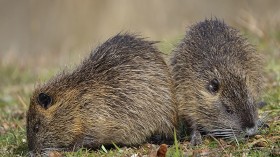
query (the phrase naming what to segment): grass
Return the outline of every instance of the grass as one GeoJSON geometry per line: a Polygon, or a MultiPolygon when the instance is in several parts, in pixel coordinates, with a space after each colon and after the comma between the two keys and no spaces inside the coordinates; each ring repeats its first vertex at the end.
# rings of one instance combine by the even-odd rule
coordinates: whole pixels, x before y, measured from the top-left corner
{"type": "MultiPolygon", "coordinates": [[[[270,127],[261,131],[261,135],[242,141],[234,142],[236,141],[225,141],[221,139],[216,139],[212,137],[204,137],[203,144],[199,146],[191,146],[188,141],[182,142],[175,141],[175,145],[169,146],[166,156],[190,156],[195,155],[226,156],[276,156],[280,154],[280,45],[280,31],[275,31],[277,32],[267,33],[272,36],[261,38],[253,34],[247,33],[250,41],[257,45],[257,49],[265,56],[267,60],[265,69],[266,87],[263,98],[268,104],[259,112],[262,114],[269,114],[268,123],[270,127]]],[[[29,98],[32,92],[34,85],[38,79],[46,80],[54,74],[57,69],[49,69],[53,72],[49,73],[34,72],[26,68],[13,65],[6,65],[0,64],[0,118],[0,156],[28,156],[27,142],[25,132],[25,113],[28,108],[29,98]]],[[[81,149],[76,152],[68,152],[63,155],[68,156],[132,156],[136,154],[140,156],[145,155],[155,155],[159,146],[146,143],[139,147],[125,147],[113,149],[111,150],[104,147],[95,151],[90,151],[85,149],[81,149]]],[[[168,44],[164,43],[159,45],[160,49],[166,52],[171,50],[172,46],[178,40],[173,39],[168,44]]]]}

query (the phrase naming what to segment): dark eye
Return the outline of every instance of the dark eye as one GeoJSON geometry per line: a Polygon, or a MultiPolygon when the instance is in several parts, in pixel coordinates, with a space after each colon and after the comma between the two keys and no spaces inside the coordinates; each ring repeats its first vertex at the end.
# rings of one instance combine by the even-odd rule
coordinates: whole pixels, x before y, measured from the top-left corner
{"type": "Polygon", "coordinates": [[[208,90],[212,93],[217,93],[220,87],[220,84],[218,80],[216,79],[214,79],[210,81],[207,88],[208,88],[208,90]]]}
{"type": "Polygon", "coordinates": [[[38,102],[43,108],[47,109],[50,105],[52,101],[52,98],[46,94],[44,93],[40,93],[38,97],[38,102]]]}
{"type": "Polygon", "coordinates": [[[35,133],[37,133],[39,131],[40,123],[41,122],[37,122],[34,126],[33,131],[35,133]]]}

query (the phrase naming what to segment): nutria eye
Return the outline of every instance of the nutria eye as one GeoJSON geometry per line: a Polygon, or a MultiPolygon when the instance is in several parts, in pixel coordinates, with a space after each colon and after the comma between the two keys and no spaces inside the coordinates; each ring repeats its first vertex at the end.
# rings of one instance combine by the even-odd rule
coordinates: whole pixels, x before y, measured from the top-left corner
{"type": "Polygon", "coordinates": [[[46,109],[49,107],[52,101],[52,98],[46,94],[44,93],[40,93],[38,97],[38,101],[41,106],[46,109]]]}
{"type": "Polygon", "coordinates": [[[218,92],[219,88],[220,88],[220,84],[218,80],[216,79],[214,79],[210,81],[208,86],[208,90],[212,93],[214,93],[218,92]]]}

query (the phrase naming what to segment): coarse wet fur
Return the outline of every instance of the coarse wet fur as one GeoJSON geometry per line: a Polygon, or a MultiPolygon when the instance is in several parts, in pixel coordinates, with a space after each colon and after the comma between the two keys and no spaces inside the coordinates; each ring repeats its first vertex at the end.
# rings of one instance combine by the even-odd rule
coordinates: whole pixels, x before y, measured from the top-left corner
{"type": "Polygon", "coordinates": [[[237,30],[227,25],[223,22],[217,19],[208,19],[193,25],[186,34],[179,45],[174,49],[171,61],[172,73],[175,83],[176,95],[178,102],[178,111],[179,116],[188,127],[190,131],[192,144],[195,145],[202,143],[201,134],[204,133],[219,137],[230,138],[244,137],[244,135],[252,135],[257,132],[260,121],[258,117],[257,104],[262,88],[262,62],[260,57],[255,50],[237,30]]]}
{"type": "Polygon", "coordinates": [[[174,91],[172,91],[172,79],[169,70],[160,53],[154,46],[154,42],[146,41],[143,38],[125,33],[116,35],[95,49],[78,67],[71,71],[65,71],[59,74],[46,83],[36,88],[30,101],[30,105],[27,115],[27,137],[29,150],[34,154],[45,154],[53,150],[63,151],[72,150],[76,150],[81,147],[90,148],[95,148],[100,146],[114,143],[118,145],[138,145],[146,141],[153,135],[157,134],[167,138],[173,138],[173,130],[176,123],[176,108],[174,91]]]}

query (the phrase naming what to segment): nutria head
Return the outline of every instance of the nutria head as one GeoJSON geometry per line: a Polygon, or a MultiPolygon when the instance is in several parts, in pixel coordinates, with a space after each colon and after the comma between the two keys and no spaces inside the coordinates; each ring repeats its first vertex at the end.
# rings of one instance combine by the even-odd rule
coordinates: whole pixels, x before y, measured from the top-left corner
{"type": "Polygon", "coordinates": [[[255,134],[257,130],[258,116],[257,105],[262,85],[262,74],[261,76],[262,63],[260,58],[252,46],[248,43],[246,39],[240,35],[238,31],[228,26],[224,23],[216,19],[211,19],[199,23],[191,27],[182,41],[173,52],[173,57],[171,61],[172,71],[173,77],[175,81],[176,93],[179,105],[179,116],[186,120],[191,128],[203,132],[217,136],[229,138],[236,136],[247,135],[251,135],[255,134]]]}
{"type": "MultiPolygon", "coordinates": [[[[81,115],[81,96],[79,91],[72,89],[68,89],[66,85],[70,85],[71,81],[69,82],[63,81],[58,78],[38,87],[34,92],[30,100],[30,105],[29,109],[27,113],[27,135],[29,151],[30,150],[37,153],[46,152],[53,150],[71,150],[79,141],[83,133],[83,123],[81,115]]],[[[68,76],[63,74],[64,78],[68,76]]]]}

